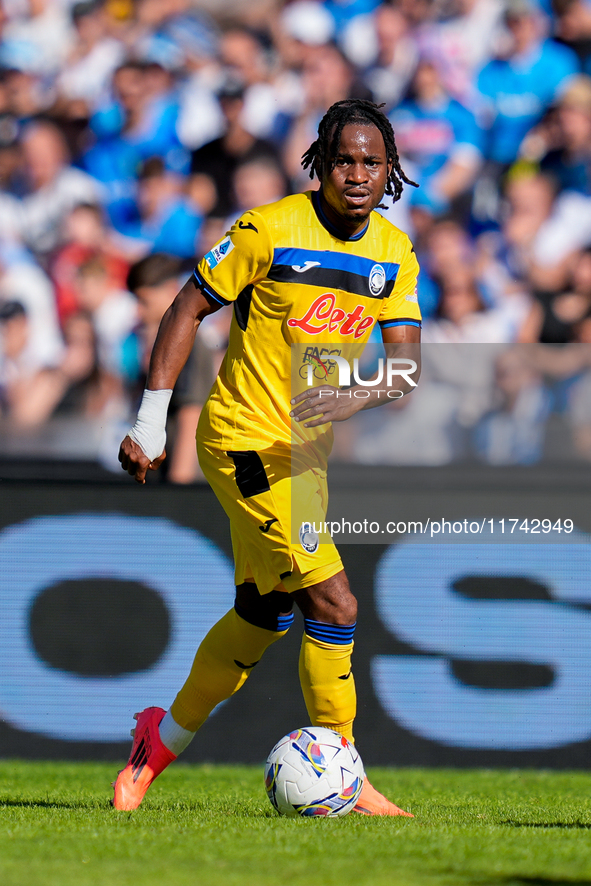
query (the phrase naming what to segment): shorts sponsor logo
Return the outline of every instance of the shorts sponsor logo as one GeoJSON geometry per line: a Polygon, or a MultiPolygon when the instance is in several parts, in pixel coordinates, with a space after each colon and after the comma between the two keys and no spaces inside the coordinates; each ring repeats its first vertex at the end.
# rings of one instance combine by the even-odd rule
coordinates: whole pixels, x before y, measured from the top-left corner
{"type": "Polygon", "coordinates": [[[271,518],[266,520],[264,524],[260,525],[259,526],[260,531],[264,533],[264,534],[268,533],[270,529],[273,524],[278,522],[278,518],[271,518]]]}
{"type": "Polygon", "coordinates": [[[211,271],[233,250],[234,244],[229,236],[223,239],[220,243],[215,246],[205,255],[205,259],[211,271]]]}
{"type": "Polygon", "coordinates": [[[372,295],[376,296],[380,295],[383,290],[386,283],[386,273],[382,265],[378,264],[375,264],[372,269],[369,275],[369,287],[372,295]]]}
{"type": "Polygon", "coordinates": [[[319,546],[319,537],[313,528],[312,524],[308,522],[303,522],[300,528],[299,535],[301,545],[305,552],[310,553],[315,553],[319,546]]]}
{"type": "Polygon", "coordinates": [[[254,663],[248,664],[242,663],[242,662],[238,660],[234,660],[234,662],[237,666],[243,670],[249,670],[255,667],[255,666],[260,662],[256,661],[254,663]]]}

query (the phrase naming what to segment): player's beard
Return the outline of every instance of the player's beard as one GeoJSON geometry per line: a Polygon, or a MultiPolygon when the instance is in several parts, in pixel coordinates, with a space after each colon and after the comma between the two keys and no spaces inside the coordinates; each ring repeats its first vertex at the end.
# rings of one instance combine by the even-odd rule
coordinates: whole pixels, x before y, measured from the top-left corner
{"type": "Polygon", "coordinates": [[[373,211],[374,207],[372,205],[372,208],[367,210],[367,212],[356,212],[353,210],[347,210],[341,213],[341,217],[346,219],[348,221],[358,222],[362,222],[367,221],[373,211]]]}
{"type": "Polygon", "coordinates": [[[366,222],[369,218],[372,212],[375,207],[374,206],[361,213],[357,212],[353,210],[346,210],[340,213],[341,217],[342,218],[347,221],[357,223],[362,223],[366,222]]]}

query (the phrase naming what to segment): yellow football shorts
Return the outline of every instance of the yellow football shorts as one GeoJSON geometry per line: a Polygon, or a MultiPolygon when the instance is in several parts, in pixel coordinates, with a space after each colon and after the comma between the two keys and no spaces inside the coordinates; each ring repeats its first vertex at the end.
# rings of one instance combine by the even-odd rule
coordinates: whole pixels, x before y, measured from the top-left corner
{"type": "Polygon", "coordinates": [[[205,476],[229,518],[235,565],[235,584],[239,585],[246,581],[254,581],[260,593],[265,594],[275,589],[292,592],[330,578],[342,570],[342,561],[329,533],[323,531],[328,500],[326,471],[303,465],[292,475],[292,453],[286,449],[226,452],[197,441],[199,462],[205,476]]]}

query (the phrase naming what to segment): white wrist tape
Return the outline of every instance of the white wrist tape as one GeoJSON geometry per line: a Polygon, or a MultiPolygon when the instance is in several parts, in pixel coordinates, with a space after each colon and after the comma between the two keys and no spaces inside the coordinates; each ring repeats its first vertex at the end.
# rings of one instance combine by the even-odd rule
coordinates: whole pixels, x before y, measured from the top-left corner
{"type": "Polygon", "coordinates": [[[153,391],[146,389],[143,394],[142,401],[135,424],[127,435],[138,444],[144,453],[152,462],[163,453],[166,443],[166,423],[168,406],[173,392],[171,389],[157,390],[153,391]]]}

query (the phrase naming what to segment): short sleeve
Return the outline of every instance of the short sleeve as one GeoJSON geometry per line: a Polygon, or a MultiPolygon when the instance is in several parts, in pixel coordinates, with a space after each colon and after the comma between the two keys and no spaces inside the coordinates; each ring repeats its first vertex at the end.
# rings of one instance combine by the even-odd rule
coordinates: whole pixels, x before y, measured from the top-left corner
{"type": "Polygon", "coordinates": [[[409,325],[421,328],[421,314],[418,302],[417,289],[417,281],[419,270],[419,265],[411,242],[406,237],[406,245],[396,278],[395,284],[391,294],[384,302],[378,320],[381,329],[397,326],[409,325]]]}
{"type": "Polygon", "coordinates": [[[195,283],[209,297],[223,305],[233,302],[246,287],[259,281],[265,277],[272,263],[273,253],[272,239],[265,221],[261,215],[255,211],[247,211],[234,224],[225,237],[215,244],[199,263],[194,272],[195,283]]]}

